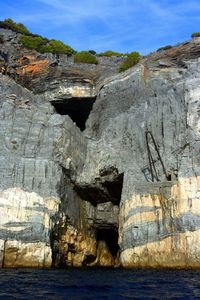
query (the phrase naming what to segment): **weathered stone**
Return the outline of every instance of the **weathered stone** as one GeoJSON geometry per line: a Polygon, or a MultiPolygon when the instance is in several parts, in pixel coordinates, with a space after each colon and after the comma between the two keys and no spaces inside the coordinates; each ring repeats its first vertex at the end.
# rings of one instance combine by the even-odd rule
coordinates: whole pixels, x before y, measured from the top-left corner
{"type": "Polygon", "coordinates": [[[55,214],[58,210],[59,203],[59,199],[54,197],[48,198],[43,198],[35,193],[28,193],[19,188],[11,188],[0,192],[0,204],[1,208],[0,213],[0,265],[4,267],[16,267],[20,266],[31,267],[51,267],[51,252],[49,232],[52,226],[51,216],[55,214]]]}
{"type": "Polygon", "coordinates": [[[46,97],[50,97],[51,100],[54,97],[71,97],[79,95],[83,96],[86,94],[94,94],[95,83],[101,81],[106,78],[117,73],[119,68],[120,63],[125,59],[123,58],[113,57],[109,58],[103,57],[98,57],[99,64],[97,65],[78,63],[74,63],[73,58],[66,55],[55,55],[48,53],[41,54],[33,50],[26,49],[19,45],[18,40],[20,34],[14,33],[10,30],[0,28],[0,34],[3,38],[4,42],[1,46],[0,57],[2,61],[0,64],[0,71],[10,76],[20,84],[37,93],[42,93],[46,91],[46,97]]]}
{"type": "Polygon", "coordinates": [[[103,267],[107,267],[114,266],[115,264],[115,263],[114,259],[109,250],[107,247],[106,243],[104,241],[100,241],[98,245],[98,249],[97,251],[98,251],[97,255],[98,265],[103,267]]]}
{"type": "Polygon", "coordinates": [[[5,268],[22,267],[44,268],[48,268],[51,267],[52,260],[51,257],[52,254],[50,246],[48,246],[44,243],[40,242],[30,243],[24,243],[20,241],[14,240],[16,241],[6,241],[5,246],[5,251],[3,267],[5,268]]]}
{"type": "MultiPolygon", "coordinates": [[[[111,166],[116,166],[120,173],[124,174],[122,194],[119,215],[119,242],[121,254],[120,259],[123,267],[199,267],[199,244],[197,240],[200,218],[198,205],[199,193],[199,181],[200,161],[199,148],[200,144],[199,131],[199,84],[200,79],[199,66],[200,60],[186,60],[187,72],[179,68],[152,68],[148,59],[145,64],[140,65],[115,78],[103,87],[97,99],[89,118],[85,134],[90,138],[88,146],[87,156],[83,171],[79,179],[80,181],[87,180],[88,186],[98,174],[99,170],[111,166]],[[166,171],[170,178],[176,181],[165,182],[166,178],[162,165],[154,146],[151,141],[150,147],[160,183],[146,181],[143,170],[149,168],[148,151],[145,137],[147,131],[152,133],[158,147],[166,171]]],[[[186,53],[183,45],[183,53],[187,59],[186,53]]],[[[173,54],[174,49],[168,51],[173,54]]]]}
{"type": "MultiPolygon", "coordinates": [[[[126,72],[116,75],[121,58],[99,58],[99,66],[72,63],[74,59],[63,55],[42,54],[22,48],[17,41],[19,35],[0,28],[4,41],[1,50],[0,68],[4,75],[0,75],[0,187],[1,191],[0,242],[0,267],[19,267],[23,266],[42,267],[50,266],[52,262],[56,266],[119,266],[119,262],[126,267],[200,267],[200,260],[199,229],[200,229],[199,187],[200,165],[200,88],[200,43],[189,42],[153,53],[141,59],[140,63],[126,72]],[[73,107],[73,101],[85,101],[92,98],[93,106],[86,124],[82,124],[82,133],[77,126],[78,122],[65,115],[67,111],[57,113],[51,103],[60,101],[73,107]]],[[[79,118],[80,108],[74,117],[79,118]]]]}

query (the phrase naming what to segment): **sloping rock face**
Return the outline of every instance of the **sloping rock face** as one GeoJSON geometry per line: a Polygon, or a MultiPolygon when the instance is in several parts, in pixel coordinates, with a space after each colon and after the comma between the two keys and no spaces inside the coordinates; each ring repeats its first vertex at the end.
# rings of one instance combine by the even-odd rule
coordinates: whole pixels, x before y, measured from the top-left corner
{"type": "MultiPolygon", "coordinates": [[[[4,267],[16,267],[21,266],[38,267],[50,267],[52,262],[51,231],[56,221],[55,217],[58,212],[62,196],[64,176],[62,162],[64,161],[65,172],[69,171],[69,163],[71,170],[82,168],[86,146],[80,131],[68,116],[61,116],[55,113],[53,107],[40,96],[35,96],[30,92],[17,84],[6,76],[0,74],[0,118],[1,122],[0,137],[1,141],[0,148],[0,206],[1,204],[0,221],[1,259],[0,264],[4,267]],[[79,148],[80,152],[76,152],[79,148]]],[[[77,220],[79,216],[79,210],[78,199],[72,199],[73,203],[70,208],[71,217],[77,220]]]]}
{"type": "Polygon", "coordinates": [[[120,61],[116,58],[110,59],[102,58],[99,66],[73,64],[73,59],[65,56],[42,55],[36,52],[23,49],[17,42],[18,35],[8,30],[0,29],[4,42],[1,46],[0,67],[0,207],[0,267],[101,266],[148,267],[200,267],[200,246],[199,242],[200,210],[199,204],[200,196],[200,114],[199,86],[200,80],[200,44],[191,42],[154,53],[142,59],[138,65],[122,74],[116,75],[120,61]]]}
{"type": "Polygon", "coordinates": [[[79,180],[91,182],[93,177],[98,176],[98,170],[110,166],[116,166],[120,173],[124,173],[123,186],[119,214],[119,234],[120,260],[123,267],[200,267],[200,245],[199,241],[200,211],[199,200],[200,176],[200,118],[199,111],[200,105],[199,94],[200,72],[199,46],[191,43],[182,46],[177,49],[171,49],[168,53],[154,54],[146,59],[139,65],[114,79],[101,90],[89,118],[85,134],[90,137],[85,165],[79,180]]]}
{"type": "Polygon", "coordinates": [[[18,41],[20,34],[15,33],[10,30],[0,28],[0,35],[4,42],[0,46],[0,70],[5,74],[13,78],[16,82],[37,94],[47,92],[46,97],[54,100],[62,98],[81,97],[96,96],[95,90],[96,84],[99,84],[104,79],[117,73],[120,64],[125,58],[110,57],[98,57],[98,65],[75,63],[73,57],[65,55],[54,55],[50,53],[41,54],[34,50],[29,50],[22,47],[18,41]]]}
{"type": "MultiPolygon", "coordinates": [[[[114,264],[114,260],[106,244],[96,241],[96,230],[93,225],[99,222],[104,224],[102,214],[104,207],[112,220],[108,223],[114,226],[118,225],[118,208],[112,206],[99,204],[99,209],[82,199],[77,191],[76,182],[77,174],[81,174],[87,151],[87,140],[84,135],[68,115],[73,115],[78,124],[82,113],[85,119],[92,106],[96,94],[94,81],[98,82],[109,74],[116,73],[120,60],[102,58],[99,66],[79,64],[74,64],[73,59],[63,55],[57,56],[46,54],[42,55],[34,51],[30,51],[23,48],[17,43],[18,35],[8,30],[0,29],[0,33],[4,41],[0,50],[0,65],[1,69],[0,78],[0,140],[0,203],[1,207],[0,218],[0,267],[43,267],[58,266],[98,264],[109,266],[114,264]],[[73,100],[76,104],[76,109],[73,108],[73,100]],[[82,105],[83,100],[86,104],[82,105]]],[[[84,118],[81,123],[85,122],[84,118]]]]}
{"type": "Polygon", "coordinates": [[[51,248],[49,244],[49,231],[51,227],[51,215],[58,211],[59,201],[54,197],[43,198],[38,195],[39,194],[26,192],[19,188],[9,188],[0,193],[1,208],[0,229],[1,241],[0,239],[1,249],[1,260],[0,258],[1,267],[25,267],[30,266],[30,261],[32,267],[51,267],[51,248]]]}

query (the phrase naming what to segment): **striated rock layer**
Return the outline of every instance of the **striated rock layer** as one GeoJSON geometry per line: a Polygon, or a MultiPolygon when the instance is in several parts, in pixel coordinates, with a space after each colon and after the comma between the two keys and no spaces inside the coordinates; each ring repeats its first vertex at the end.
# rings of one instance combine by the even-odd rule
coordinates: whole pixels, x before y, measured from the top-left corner
{"type": "Polygon", "coordinates": [[[51,216],[58,211],[59,200],[54,197],[44,198],[41,197],[35,193],[28,193],[19,188],[10,188],[0,193],[0,203],[1,207],[0,218],[0,240],[1,250],[0,261],[1,267],[25,267],[30,266],[30,262],[32,267],[51,267],[51,248],[49,242],[49,231],[51,230],[52,226],[51,216]]]}
{"type": "Polygon", "coordinates": [[[200,221],[200,96],[200,47],[198,43],[188,42],[167,50],[156,52],[142,59],[138,65],[121,74],[116,74],[120,60],[101,58],[99,66],[73,64],[73,59],[62,55],[58,56],[43,54],[23,49],[18,43],[18,35],[8,30],[0,30],[5,42],[1,45],[0,60],[1,72],[0,79],[0,267],[102,266],[151,267],[196,268],[200,267],[200,241],[199,237],[200,221]]]}
{"type": "Polygon", "coordinates": [[[191,55],[191,48],[195,47],[192,43],[187,45],[184,59],[184,67],[175,65],[168,56],[168,67],[160,67],[160,59],[152,61],[148,58],[139,65],[126,73],[115,78],[102,89],[90,115],[86,134],[94,139],[88,146],[87,156],[83,171],[80,177],[80,181],[92,181],[92,177],[97,176],[98,168],[115,165],[119,172],[124,174],[123,185],[119,214],[119,234],[120,260],[123,267],[200,267],[200,245],[199,241],[200,209],[199,203],[200,197],[200,129],[199,125],[200,91],[199,87],[200,79],[199,67],[200,63],[199,57],[193,60],[186,55],[191,55]],[[152,181],[151,167],[153,175],[152,181]]]}

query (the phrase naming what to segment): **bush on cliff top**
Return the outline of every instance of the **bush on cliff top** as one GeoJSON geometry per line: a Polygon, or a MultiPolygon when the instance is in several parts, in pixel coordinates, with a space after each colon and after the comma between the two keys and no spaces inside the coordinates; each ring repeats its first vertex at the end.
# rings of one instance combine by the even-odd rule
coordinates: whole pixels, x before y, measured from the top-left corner
{"type": "Polygon", "coordinates": [[[19,39],[19,42],[26,48],[30,49],[34,49],[39,52],[43,53],[50,52],[48,53],[60,54],[64,54],[71,55],[76,53],[76,51],[69,46],[58,40],[54,40],[54,39],[50,40],[41,36],[36,34],[32,34],[22,23],[17,23],[13,21],[13,20],[9,18],[10,19],[5,19],[4,21],[0,21],[0,27],[2,28],[9,29],[15,32],[22,34],[19,39]]]}
{"type": "Polygon", "coordinates": [[[98,61],[94,55],[87,51],[82,51],[77,53],[76,53],[74,57],[74,62],[77,63],[83,63],[94,64],[98,64],[98,61]]]}
{"type": "Polygon", "coordinates": [[[157,49],[157,52],[164,50],[168,50],[174,47],[170,46],[172,45],[167,45],[162,47],[161,47],[157,49]]]}
{"type": "Polygon", "coordinates": [[[47,44],[51,47],[52,47],[52,53],[63,54],[71,55],[76,53],[76,51],[69,46],[65,44],[61,41],[53,39],[47,44]]]}
{"type": "Polygon", "coordinates": [[[200,37],[200,32],[193,32],[191,36],[192,38],[196,37],[200,37]]]}
{"type": "Polygon", "coordinates": [[[34,36],[22,35],[21,37],[20,35],[19,41],[24,47],[30,49],[34,49],[39,52],[44,53],[63,54],[71,55],[77,52],[69,46],[58,40],[49,40],[40,36],[34,36]]]}
{"type": "Polygon", "coordinates": [[[107,50],[107,51],[99,53],[98,56],[103,56],[110,57],[114,56],[119,57],[125,56],[127,54],[118,53],[120,52],[115,52],[111,50],[107,50]]]}
{"type": "Polygon", "coordinates": [[[122,72],[132,67],[140,61],[140,56],[139,52],[133,52],[129,54],[128,53],[127,59],[121,64],[120,69],[119,71],[122,72]]]}
{"type": "Polygon", "coordinates": [[[94,55],[96,55],[96,51],[94,50],[88,50],[88,52],[94,55]]]}
{"type": "Polygon", "coordinates": [[[25,48],[38,50],[40,47],[41,46],[45,44],[45,40],[42,37],[38,36],[34,36],[36,37],[23,35],[21,37],[20,35],[19,41],[25,48]]]}
{"type": "Polygon", "coordinates": [[[17,23],[12,20],[13,19],[8,18],[3,21],[0,21],[0,27],[5,29],[9,29],[15,32],[17,32],[23,34],[30,34],[30,31],[21,23],[17,23]]]}

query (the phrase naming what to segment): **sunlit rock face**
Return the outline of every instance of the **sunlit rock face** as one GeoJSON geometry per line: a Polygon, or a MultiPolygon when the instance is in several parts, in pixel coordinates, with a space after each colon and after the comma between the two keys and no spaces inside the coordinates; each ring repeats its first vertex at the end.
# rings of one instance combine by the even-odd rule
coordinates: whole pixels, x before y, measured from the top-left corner
{"type": "Polygon", "coordinates": [[[200,246],[199,241],[200,209],[199,205],[200,195],[200,183],[199,179],[200,171],[200,134],[199,127],[200,117],[199,113],[200,105],[199,90],[200,77],[199,68],[200,64],[199,55],[199,45],[187,44],[162,54],[156,53],[136,67],[117,77],[103,87],[94,105],[87,124],[86,135],[91,138],[87,152],[86,162],[79,180],[90,182],[94,177],[98,177],[99,169],[114,165],[124,175],[119,214],[119,240],[121,265],[125,267],[166,267],[181,268],[200,267],[200,246]],[[149,156],[152,156],[153,179],[150,170],[149,156]],[[147,132],[154,137],[147,141],[147,132]],[[151,140],[155,140],[156,147],[151,140]]]}
{"type": "Polygon", "coordinates": [[[199,204],[200,196],[199,191],[200,177],[199,177],[182,178],[176,183],[164,183],[155,185],[149,184],[145,187],[136,188],[132,197],[125,202],[122,207],[120,216],[121,220],[121,243],[123,248],[121,254],[121,262],[124,267],[178,267],[182,268],[199,267],[200,256],[199,229],[200,220],[199,211],[200,209],[199,204]],[[143,193],[144,189],[147,193],[143,193]]]}
{"type": "Polygon", "coordinates": [[[118,73],[119,67],[124,58],[122,57],[97,57],[98,61],[98,65],[81,63],[74,63],[73,56],[69,56],[62,54],[59,55],[50,53],[45,53],[41,54],[34,50],[26,49],[21,46],[18,41],[20,34],[11,31],[6,29],[0,28],[0,34],[3,40],[1,44],[0,57],[0,71],[13,78],[16,82],[32,91],[36,94],[46,92],[46,96],[52,98],[53,96],[58,97],[76,97],[93,96],[93,94],[97,84],[108,77],[118,73]]]}
{"type": "MultiPolygon", "coordinates": [[[[0,150],[0,267],[51,267],[52,263],[52,246],[51,233],[56,221],[56,217],[59,211],[59,207],[64,193],[63,183],[64,179],[63,167],[66,173],[71,173],[71,177],[75,178],[75,171],[82,168],[85,152],[85,143],[79,130],[68,116],[61,116],[55,113],[53,107],[49,102],[45,102],[42,96],[34,96],[31,92],[17,84],[11,79],[4,75],[0,75],[0,137],[1,141],[0,150]]],[[[70,207],[71,216],[78,215],[77,203],[73,202],[70,207]]]]}
{"type": "Polygon", "coordinates": [[[0,229],[1,249],[0,266],[5,267],[51,267],[51,259],[52,253],[50,245],[49,233],[52,226],[51,216],[55,214],[58,210],[59,203],[59,199],[55,197],[43,198],[35,193],[28,193],[19,188],[11,188],[0,192],[0,205],[1,209],[0,214],[0,229]]]}
{"type": "Polygon", "coordinates": [[[200,267],[200,247],[199,243],[200,209],[199,204],[200,192],[200,97],[200,44],[192,42],[154,53],[142,59],[140,63],[126,72],[109,77],[117,73],[120,61],[118,58],[99,58],[100,62],[99,66],[73,64],[73,59],[62,55],[56,56],[23,49],[17,42],[18,35],[7,30],[3,30],[4,42],[0,59],[0,141],[0,267],[65,267],[69,266],[140,267],[200,267]]]}
{"type": "Polygon", "coordinates": [[[67,226],[66,230],[64,231],[59,240],[59,245],[57,245],[61,251],[59,252],[62,256],[60,260],[60,264],[62,261],[62,266],[71,266],[76,267],[87,266],[112,267],[117,266],[117,260],[113,256],[105,241],[97,241],[95,236],[91,237],[84,233],[80,231],[71,226],[67,226]]]}

